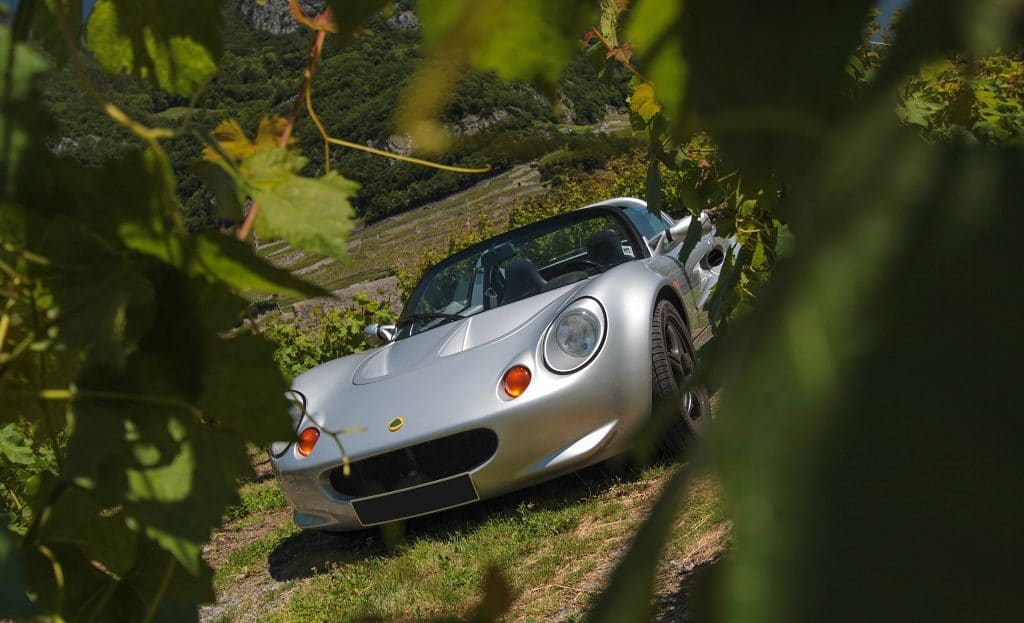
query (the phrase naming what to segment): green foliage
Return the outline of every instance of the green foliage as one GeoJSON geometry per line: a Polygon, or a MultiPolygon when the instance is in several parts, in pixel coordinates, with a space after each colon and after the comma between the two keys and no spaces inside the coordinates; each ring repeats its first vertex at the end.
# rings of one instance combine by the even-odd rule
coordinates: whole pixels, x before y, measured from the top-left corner
{"type": "Polygon", "coordinates": [[[8,515],[5,524],[22,533],[28,526],[32,515],[29,499],[32,492],[38,488],[44,478],[55,473],[56,465],[52,449],[48,447],[38,448],[34,446],[30,435],[26,435],[18,423],[10,423],[0,428],[0,494],[8,515]]]}
{"type": "Polygon", "coordinates": [[[240,504],[229,506],[225,512],[225,518],[229,520],[237,520],[261,512],[283,508],[287,506],[287,502],[280,488],[274,480],[269,480],[258,483],[254,483],[243,486],[239,492],[240,504]]]}
{"type": "MultiPolygon", "coordinates": [[[[261,261],[246,244],[211,232],[190,236],[182,221],[174,168],[159,139],[167,134],[127,119],[123,111],[105,103],[109,128],[116,122],[137,138],[133,147],[118,146],[100,168],[53,156],[46,141],[54,122],[39,104],[41,76],[49,69],[43,58],[0,27],[3,131],[0,135],[0,393],[0,444],[4,505],[17,536],[3,532],[0,555],[5,591],[0,617],[23,616],[31,610],[66,619],[175,620],[194,615],[196,602],[212,597],[209,571],[200,550],[228,506],[238,500],[237,480],[249,472],[247,446],[290,437],[284,379],[273,360],[273,343],[244,331],[226,334],[247,307],[238,290],[314,295],[323,292],[261,261]]],[[[193,23],[195,6],[165,20],[153,6],[106,2],[99,18],[134,28],[130,35],[146,39],[156,82],[182,92],[195,80],[193,48],[212,24],[193,23]]],[[[273,148],[278,164],[241,159],[240,168],[253,174],[244,182],[274,196],[267,199],[269,214],[282,209],[277,203],[312,195],[318,207],[345,221],[341,178],[302,181],[295,175],[301,156],[273,148]],[[326,198],[319,184],[333,190],[326,198]]],[[[288,223],[288,236],[296,241],[326,241],[320,247],[339,248],[346,222],[331,228],[301,219],[288,223]]],[[[100,59],[122,55],[122,42],[93,32],[89,39],[100,59]]]]}
{"type": "Polygon", "coordinates": [[[166,11],[159,0],[98,0],[90,15],[87,26],[88,45],[102,66],[111,73],[128,73],[151,82],[158,87],[172,93],[190,97],[215,73],[221,50],[222,0],[194,0],[173,11],[166,11]]]}
{"type": "Polygon", "coordinates": [[[395,316],[388,304],[363,293],[356,293],[352,305],[341,310],[335,309],[316,313],[316,325],[308,330],[282,320],[270,321],[263,334],[278,345],[273,355],[284,374],[289,378],[293,378],[308,369],[330,360],[365,350],[367,346],[363,337],[363,329],[370,324],[385,324],[394,322],[395,316]]]}
{"type": "MultiPolygon", "coordinates": [[[[106,75],[91,57],[84,58],[90,77],[101,93],[134,118],[155,126],[175,126],[188,121],[202,131],[212,131],[224,117],[234,118],[251,135],[268,114],[287,115],[306,59],[307,39],[300,33],[276,35],[250,30],[237,15],[235,2],[224,2],[223,12],[224,50],[217,69],[199,95],[195,111],[187,98],[156,89],[127,75],[106,75]]],[[[330,37],[314,82],[314,100],[325,125],[335,136],[386,149],[390,138],[399,134],[392,121],[403,91],[421,56],[420,32],[389,28],[379,16],[372,16],[367,25],[372,34],[359,37],[343,48],[341,39],[330,37]]],[[[441,163],[468,166],[490,165],[497,174],[515,163],[541,156],[564,144],[563,136],[554,130],[558,120],[551,105],[535,91],[501,81],[493,73],[471,71],[460,75],[442,114],[446,123],[455,126],[475,115],[491,125],[472,134],[461,135],[453,150],[438,158],[441,163]]],[[[480,178],[433,170],[350,150],[332,150],[332,167],[362,186],[360,194],[349,198],[355,212],[370,223],[444,197],[478,182],[480,178]]],[[[45,79],[46,103],[59,125],[48,141],[64,155],[88,164],[100,165],[132,149],[132,136],[121,128],[110,128],[102,113],[80,91],[70,70],[50,73],[45,79]]],[[[579,53],[568,57],[568,69],[550,100],[562,102],[573,123],[595,123],[604,116],[608,107],[621,107],[625,85],[621,71],[601,82],[579,53]]],[[[164,143],[178,182],[177,188],[187,226],[193,231],[221,226],[231,219],[221,207],[222,196],[204,186],[192,165],[201,143],[190,133],[184,133],[164,143]]],[[[311,159],[302,172],[307,175],[323,171],[321,137],[311,124],[300,124],[295,131],[297,149],[311,159]]],[[[381,3],[365,2],[337,12],[350,28],[357,16],[353,9],[381,3]]],[[[599,141],[600,151],[620,149],[599,141]]],[[[572,138],[572,147],[579,150],[578,139],[572,138]]]]}
{"type": "MultiPolygon", "coordinates": [[[[735,528],[736,550],[713,586],[716,618],[733,622],[877,619],[879,603],[893,619],[1012,621],[1020,612],[1018,536],[1024,509],[1012,493],[1024,487],[1019,440],[1024,433],[1010,392],[1018,380],[1022,288],[999,269],[1018,264],[1022,155],[1011,143],[1019,136],[1019,65],[1024,4],[1017,0],[915,0],[901,21],[890,52],[851,97],[849,67],[862,39],[870,2],[734,2],[638,0],[625,31],[635,44],[633,112],[650,139],[645,171],[636,178],[652,207],[673,203],[662,167],[694,185],[687,208],[720,205],[743,242],[710,304],[721,333],[711,365],[729,387],[711,446],[735,528]],[[773,263],[788,226],[801,244],[786,263],[773,263]],[[970,296],[951,296],[951,284],[969,284],[970,296]],[[775,273],[771,282],[753,275],[764,265],[775,273]],[[755,306],[746,293],[767,282],[755,306]]],[[[23,43],[33,24],[22,2],[12,30],[0,29],[0,120],[0,424],[18,423],[5,445],[5,462],[52,452],[55,474],[44,465],[9,489],[29,502],[22,535],[0,529],[1,617],[45,616],[79,620],[178,620],[195,617],[195,603],[212,598],[210,571],[201,558],[201,545],[238,497],[236,482],[248,469],[246,448],[290,436],[282,374],[271,361],[273,344],[247,332],[224,334],[245,308],[238,286],[295,290],[297,285],[248,256],[190,235],[182,219],[177,173],[160,133],[104,108],[139,141],[98,169],[53,157],[47,141],[54,123],[38,103],[47,61],[23,43]]],[[[587,18],[614,28],[607,2],[601,18],[582,3],[421,3],[430,49],[400,119],[425,149],[446,143],[438,121],[465,65],[478,66],[550,87],[587,18]]],[[[219,2],[204,0],[187,6],[102,0],[87,29],[89,44],[102,67],[141,76],[179,95],[192,93],[209,76],[220,49],[219,2]]],[[[297,175],[308,161],[286,142],[238,157],[229,152],[216,192],[271,205],[256,227],[337,252],[343,225],[310,221],[324,202],[332,215],[343,215],[352,186],[336,177],[313,181],[297,175]]],[[[644,619],[659,539],[678,499],[682,477],[668,491],[596,605],[596,618],[644,619]]],[[[306,354],[287,355],[287,369],[354,350],[370,303],[360,303],[363,323],[340,315],[328,323],[333,334],[306,354]]],[[[634,50],[616,36],[605,53],[631,64],[634,50]]],[[[261,118],[284,100],[269,98],[251,105],[261,118]]],[[[216,150],[192,118],[193,138],[216,150]]],[[[156,100],[126,98],[141,111],[156,100]]]]}
{"type": "MultiPolygon", "coordinates": [[[[1015,70],[995,52],[1020,46],[1022,6],[1019,2],[915,2],[899,24],[890,54],[857,51],[868,3],[823,4],[810,2],[735,4],[688,1],[686,15],[630,22],[645,33],[677,32],[689,78],[682,82],[653,80],[658,104],[634,107],[639,122],[651,132],[654,156],[670,165],[677,150],[695,128],[706,129],[718,148],[708,162],[737,174],[716,176],[711,201],[723,196],[738,235],[756,231],[764,250],[747,243],[720,280],[711,317],[739,319],[720,341],[712,365],[728,386],[712,448],[736,525],[736,552],[707,589],[714,619],[735,621],[856,620],[877,616],[876,603],[885,603],[887,618],[911,618],[923,612],[915,595],[928,595],[927,616],[935,620],[1004,619],[1020,602],[991,584],[1020,573],[998,549],[1024,510],[998,493],[991,474],[1021,474],[1020,457],[1005,440],[1021,429],[1006,394],[1015,357],[1002,328],[949,337],[952,328],[1020,314],[1021,288],[1005,293],[987,266],[1013,260],[1009,239],[1019,225],[1020,149],[926,144],[900,121],[922,126],[932,142],[970,133],[986,142],[1014,137],[1015,70]],[[959,60],[930,71],[928,63],[948,57],[951,51],[968,55],[1000,77],[998,112],[983,121],[984,101],[954,75],[964,67],[959,60]],[[736,267],[745,272],[787,239],[788,223],[801,242],[751,308],[736,267]],[[942,439],[958,425],[957,402],[992,395],[992,420],[945,446],[942,439]],[[993,364],[983,372],[956,372],[957,380],[938,389],[933,382],[950,360],[973,361],[980,357],[993,364]],[[939,560],[950,556],[978,574],[944,573],[939,560]],[[953,282],[970,283],[970,297],[950,296],[953,282]],[[983,259],[969,250],[978,246],[1001,251],[983,259]],[[893,426],[885,432],[864,425],[869,420],[893,426]],[[992,503],[1001,511],[974,513],[992,503]]],[[[600,620],[645,572],[651,557],[638,555],[618,569],[594,617],[600,620]]],[[[967,70],[969,85],[989,82],[983,71],[967,70]]],[[[649,543],[640,535],[633,552],[649,552],[649,543]]],[[[639,602],[625,611],[638,616],[639,602]]]]}
{"type": "Polygon", "coordinates": [[[1011,55],[999,54],[974,60],[962,56],[949,60],[936,61],[912,76],[902,89],[901,100],[897,113],[904,122],[921,128],[925,136],[932,140],[946,140],[955,139],[991,143],[1022,140],[1024,132],[1024,51],[1011,55]]]}

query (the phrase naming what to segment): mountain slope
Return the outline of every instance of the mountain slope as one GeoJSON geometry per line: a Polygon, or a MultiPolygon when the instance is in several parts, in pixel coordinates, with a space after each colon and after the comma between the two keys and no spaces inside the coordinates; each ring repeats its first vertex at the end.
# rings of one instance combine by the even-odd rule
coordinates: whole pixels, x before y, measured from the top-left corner
{"type": "MultiPolygon", "coordinates": [[[[179,126],[188,114],[194,126],[208,131],[224,118],[236,118],[251,135],[264,116],[288,114],[305,66],[308,37],[303,31],[287,32],[284,22],[287,0],[269,0],[262,7],[253,0],[238,0],[225,4],[225,50],[220,69],[192,112],[187,101],[158,92],[127,77],[108,77],[92,66],[90,72],[101,91],[130,114],[152,125],[179,126]]],[[[570,144],[579,147],[595,141],[601,152],[618,151],[620,147],[613,138],[564,135],[565,123],[585,124],[595,122],[624,101],[624,80],[601,82],[581,56],[574,60],[562,82],[562,108],[570,114],[557,119],[552,104],[526,86],[505,84],[491,74],[467,73],[453,94],[443,119],[462,137],[441,161],[469,166],[491,165],[496,175],[516,163],[528,161],[570,144]]],[[[343,50],[329,40],[313,89],[318,112],[332,135],[396,152],[409,149],[408,140],[396,132],[391,120],[420,57],[420,36],[410,2],[398,2],[398,13],[390,19],[376,18],[367,25],[370,33],[343,50]]],[[[372,222],[440,198],[479,182],[481,177],[442,172],[353,151],[334,150],[331,166],[363,185],[354,203],[359,215],[372,222]]],[[[61,122],[51,141],[54,151],[97,166],[138,144],[125,133],[113,128],[81,93],[69,71],[56,74],[47,85],[46,102],[61,122]]],[[[213,198],[187,170],[202,150],[198,139],[187,133],[171,141],[168,147],[181,183],[178,189],[190,227],[197,229],[216,225],[211,209],[213,198]]],[[[312,160],[307,173],[314,176],[323,170],[323,144],[313,125],[303,118],[295,131],[299,149],[312,160]]],[[[302,0],[312,9],[317,0],[302,0]]]]}

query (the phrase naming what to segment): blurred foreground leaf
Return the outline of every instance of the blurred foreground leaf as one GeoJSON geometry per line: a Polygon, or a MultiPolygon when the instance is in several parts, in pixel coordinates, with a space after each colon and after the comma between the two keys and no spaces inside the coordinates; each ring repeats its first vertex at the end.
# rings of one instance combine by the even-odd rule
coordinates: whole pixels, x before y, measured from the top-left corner
{"type": "Polygon", "coordinates": [[[1024,156],[1019,149],[944,148],[927,145],[911,132],[896,130],[885,99],[875,113],[852,123],[831,141],[812,202],[830,209],[816,214],[816,235],[801,238],[801,250],[781,272],[760,313],[738,326],[728,342],[731,368],[715,443],[736,524],[736,555],[724,589],[725,621],[862,620],[869,618],[1000,621],[1016,619],[1024,604],[1014,587],[1024,578],[1018,561],[1024,550],[1017,526],[1024,524],[1024,502],[1009,492],[1024,490],[1024,461],[1018,447],[1024,426],[1015,413],[1024,289],[1004,271],[1021,264],[1015,239],[1024,221],[1017,206],[1024,190],[1024,156]]]}
{"type": "Polygon", "coordinates": [[[644,622],[651,620],[651,601],[662,554],[686,491],[686,485],[691,475],[687,469],[680,468],[667,483],[652,510],[638,530],[625,557],[618,563],[607,586],[594,606],[588,620],[593,623],[644,622]]]}
{"type": "Polygon", "coordinates": [[[128,73],[146,80],[160,88],[179,95],[191,96],[213,75],[222,50],[221,33],[223,19],[221,14],[222,0],[198,0],[169,4],[156,0],[97,0],[87,23],[88,47],[102,66],[111,73],[128,73]]]}

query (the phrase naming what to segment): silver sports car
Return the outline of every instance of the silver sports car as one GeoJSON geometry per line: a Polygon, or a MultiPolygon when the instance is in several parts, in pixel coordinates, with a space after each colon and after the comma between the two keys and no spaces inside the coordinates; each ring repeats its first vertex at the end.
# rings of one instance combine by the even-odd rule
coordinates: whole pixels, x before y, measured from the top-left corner
{"type": "Polygon", "coordinates": [[[663,431],[662,442],[671,452],[710,420],[707,394],[700,388],[680,393],[696,366],[684,296],[692,288],[699,299],[706,297],[732,241],[716,238],[707,219],[677,221],[651,213],[640,199],[614,199],[516,229],[459,252],[426,272],[394,326],[367,326],[367,340],[382,347],[325,363],[297,377],[291,390],[297,440],[271,445],[272,465],[300,528],[351,530],[427,514],[464,505],[582,468],[624,452],[637,432],[652,425],[652,405],[669,397],[678,416],[663,431]],[[677,257],[691,225],[703,229],[696,250],[682,261],[677,257]]]}

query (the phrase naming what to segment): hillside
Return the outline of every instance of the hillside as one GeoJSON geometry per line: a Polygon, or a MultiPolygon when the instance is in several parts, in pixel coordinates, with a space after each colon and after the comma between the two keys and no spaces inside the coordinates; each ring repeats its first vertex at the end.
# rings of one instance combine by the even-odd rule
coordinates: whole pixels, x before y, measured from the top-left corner
{"type": "MultiPolygon", "coordinates": [[[[461,80],[443,117],[459,136],[455,148],[440,161],[468,166],[490,165],[496,175],[512,166],[569,146],[589,159],[621,150],[626,141],[580,129],[599,121],[624,101],[625,79],[600,80],[581,55],[574,58],[559,86],[558,106],[530,87],[504,83],[488,73],[469,72],[461,80]]],[[[102,92],[125,110],[148,124],[209,130],[225,118],[236,118],[251,135],[263,116],[288,114],[306,61],[307,39],[302,32],[289,32],[281,15],[284,0],[269,0],[263,7],[248,0],[228,1],[225,10],[225,48],[220,70],[190,109],[191,102],[155,90],[126,77],[109,77],[90,65],[91,76],[102,92]]],[[[409,141],[395,132],[391,121],[404,86],[420,56],[420,36],[412,2],[401,1],[392,17],[371,19],[367,34],[343,50],[329,40],[314,86],[317,110],[334,136],[392,151],[409,151],[409,141]]],[[[358,214],[369,223],[440,198],[478,183],[481,178],[437,171],[359,152],[334,150],[331,165],[363,186],[354,203],[358,214]]],[[[96,166],[137,145],[124,131],[112,132],[99,111],[82,95],[69,71],[55,73],[46,84],[46,103],[59,121],[50,141],[53,151],[96,166]]],[[[180,181],[178,191],[191,229],[215,227],[211,195],[188,170],[200,151],[199,143],[188,131],[167,145],[180,181]]],[[[323,146],[313,124],[301,123],[295,132],[299,148],[311,160],[308,173],[314,176],[323,169],[323,146]]]]}

